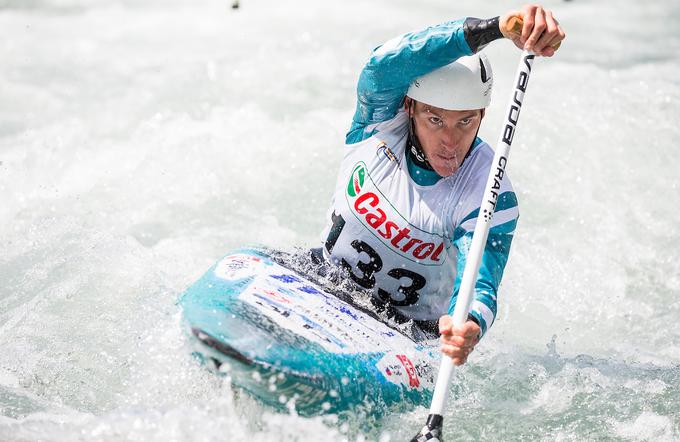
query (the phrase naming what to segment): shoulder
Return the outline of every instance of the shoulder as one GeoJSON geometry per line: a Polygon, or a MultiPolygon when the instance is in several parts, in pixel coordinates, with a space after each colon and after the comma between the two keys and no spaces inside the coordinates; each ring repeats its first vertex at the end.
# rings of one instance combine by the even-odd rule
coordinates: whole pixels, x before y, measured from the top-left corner
{"type": "Polygon", "coordinates": [[[476,218],[485,191],[489,173],[493,173],[495,180],[494,194],[498,204],[496,210],[509,210],[508,215],[515,219],[518,215],[517,200],[512,183],[505,169],[506,159],[502,158],[498,160],[499,164],[494,164],[495,151],[486,143],[481,140],[473,149],[461,168],[454,176],[461,191],[454,215],[454,222],[458,225],[476,218]]]}
{"type": "Polygon", "coordinates": [[[507,158],[502,157],[498,160],[498,164],[494,164],[495,151],[486,142],[478,138],[476,144],[472,149],[465,161],[459,172],[464,176],[459,177],[465,180],[470,188],[479,188],[483,193],[490,171],[493,171],[498,177],[501,190],[511,190],[512,186],[511,181],[505,169],[507,162],[507,158]]]}
{"type": "Polygon", "coordinates": [[[345,145],[353,145],[362,142],[379,133],[381,137],[393,137],[399,139],[403,138],[408,133],[408,114],[401,108],[394,117],[378,123],[362,126],[352,127],[346,135],[345,145]]]}

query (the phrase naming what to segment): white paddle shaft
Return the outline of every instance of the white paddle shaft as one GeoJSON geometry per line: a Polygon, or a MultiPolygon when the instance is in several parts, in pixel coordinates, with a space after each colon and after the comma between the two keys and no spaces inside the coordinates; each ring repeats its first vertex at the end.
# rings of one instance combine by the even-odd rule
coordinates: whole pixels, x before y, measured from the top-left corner
{"type": "MultiPolygon", "coordinates": [[[[492,218],[500,191],[500,185],[504,177],[510,149],[519,117],[533,62],[535,58],[534,53],[524,50],[517,71],[503,126],[492,163],[483,198],[480,207],[470,249],[468,254],[459,292],[453,314],[453,326],[462,326],[467,320],[473,298],[475,285],[482,257],[488,236],[492,218]]],[[[447,398],[451,376],[454,368],[453,361],[450,357],[444,356],[441,363],[430,409],[430,415],[434,414],[442,416],[447,398]]]]}

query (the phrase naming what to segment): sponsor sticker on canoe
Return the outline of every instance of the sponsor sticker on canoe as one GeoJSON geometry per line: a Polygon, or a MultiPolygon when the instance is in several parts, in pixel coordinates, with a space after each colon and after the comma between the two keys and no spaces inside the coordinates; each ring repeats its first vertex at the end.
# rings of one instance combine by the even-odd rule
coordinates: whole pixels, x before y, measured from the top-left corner
{"type": "Polygon", "coordinates": [[[216,265],[214,272],[215,276],[218,278],[229,280],[236,280],[251,277],[258,272],[258,270],[264,267],[262,258],[248,254],[234,254],[226,257],[216,265]]]}
{"type": "Polygon", "coordinates": [[[416,388],[420,386],[420,383],[414,366],[410,359],[406,355],[400,354],[395,356],[401,363],[404,367],[406,371],[409,381],[409,386],[416,388]]]}
{"type": "Polygon", "coordinates": [[[376,365],[386,379],[390,382],[411,389],[421,390],[433,388],[435,372],[433,366],[428,361],[428,356],[432,362],[437,355],[436,351],[426,351],[420,352],[415,352],[409,355],[399,352],[391,352],[386,354],[380,359],[376,365]]]}
{"type": "MultiPolygon", "coordinates": [[[[322,346],[326,350],[335,353],[368,353],[394,351],[398,349],[413,349],[416,344],[412,341],[358,309],[338,299],[298,274],[275,263],[267,267],[260,265],[259,273],[251,272],[252,282],[237,296],[240,300],[253,306],[279,326],[322,346]]],[[[250,265],[247,260],[236,259],[228,262],[237,262],[244,265],[250,265]]],[[[232,264],[230,270],[240,272],[244,268],[234,269],[232,264]]],[[[401,373],[405,370],[402,366],[401,373]]]]}

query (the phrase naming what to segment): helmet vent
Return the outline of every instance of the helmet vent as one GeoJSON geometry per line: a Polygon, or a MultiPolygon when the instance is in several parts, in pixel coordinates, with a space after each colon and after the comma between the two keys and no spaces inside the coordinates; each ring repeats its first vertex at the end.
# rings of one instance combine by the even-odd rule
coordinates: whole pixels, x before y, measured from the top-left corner
{"type": "Polygon", "coordinates": [[[480,63],[481,79],[482,83],[486,83],[488,80],[487,74],[486,71],[485,66],[481,57],[480,56],[479,63],[480,63]]]}

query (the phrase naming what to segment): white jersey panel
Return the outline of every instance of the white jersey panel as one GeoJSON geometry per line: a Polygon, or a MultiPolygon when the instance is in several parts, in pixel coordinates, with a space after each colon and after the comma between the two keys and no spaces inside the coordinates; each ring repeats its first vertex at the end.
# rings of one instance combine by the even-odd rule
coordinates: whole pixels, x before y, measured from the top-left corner
{"type": "Polygon", "coordinates": [[[358,285],[373,291],[374,296],[390,304],[406,317],[421,320],[437,319],[448,311],[455,279],[458,250],[452,242],[454,233],[468,215],[479,207],[493,155],[491,148],[485,143],[476,146],[456,173],[429,186],[418,185],[409,174],[405,156],[408,128],[408,116],[402,111],[389,121],[377,125],[375,134],[363,141],[346,146],[328,216],[328,224],[322,235],[324,255],[328,261],[344,266],[358,285]]]}

